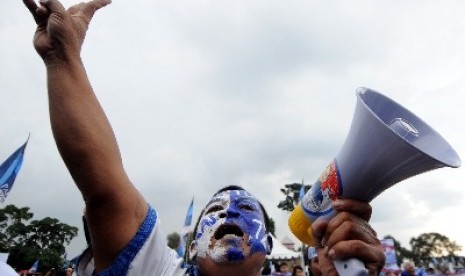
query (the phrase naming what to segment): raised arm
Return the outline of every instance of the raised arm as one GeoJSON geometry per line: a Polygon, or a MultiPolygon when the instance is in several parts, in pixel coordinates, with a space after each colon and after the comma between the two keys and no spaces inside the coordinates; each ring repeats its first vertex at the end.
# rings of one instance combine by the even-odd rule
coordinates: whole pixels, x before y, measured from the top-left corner
{"type": "Polygon", "coordinates": [[[147,211],[147,203],[130,181],[123,167],[119,149],[110,124],[94,93],[85,71],[80,55],[82,45],[90,22],[95,12],[110,3],[110,0],[96,0],[78,4],[66,10],[58,0],[41,0],[39,6],[32,0],[22,0],[32,14],[37,24],[37,28],[34,38],[34,46],[46,65],[47,74],[50,117],[53,134],[59,151],[86,203],[86,214],[94,252],[95,268],[99,271],[107,267],[135,234],[147,211]]]}

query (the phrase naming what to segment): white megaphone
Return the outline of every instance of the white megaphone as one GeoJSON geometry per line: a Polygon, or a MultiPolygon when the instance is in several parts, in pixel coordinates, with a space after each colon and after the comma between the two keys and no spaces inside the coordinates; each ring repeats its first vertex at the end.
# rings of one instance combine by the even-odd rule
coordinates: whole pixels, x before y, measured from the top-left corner
{"type": "MultiPolygon", "coordinates": [[[[459,156],[441,135],[412,113],[392,100],[375,91],[365,88],[358,88],[357,93],[357,105],[349,132],[343,146],[336,156],[301,200],[289,217],[289,226],[294,235],[301,241],[309,245],[315,245],[310,224],[318,219],[330,219],[336,214],[331,205],[331,201],[340,198],[356,199],[360,201],[369,202],[381,193],[395,184],[407,178],[436,168],[447,167],[459,167],[461,163],[459,156]]],[[[334,262],[339,275],[367,275],[363,263],[355,259],[334,262]]]]}

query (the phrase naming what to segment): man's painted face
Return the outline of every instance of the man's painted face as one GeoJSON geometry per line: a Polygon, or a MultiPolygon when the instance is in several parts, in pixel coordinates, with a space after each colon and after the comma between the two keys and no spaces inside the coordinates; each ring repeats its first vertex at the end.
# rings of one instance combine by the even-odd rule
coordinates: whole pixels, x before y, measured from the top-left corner
{"type": "Polygon", "coordinates": [[[206,258],[208,255],[214,262],[231,261],[238,261],[242,260],[247,256],[257,253],[267,254],[267,236],[264,221],[263,213],[256,198],[247,192],[242,190],[232,190],[223,192],[213,197],[205,209],[205,211],[200,220],[195,238],[197,257],[206,258]]]}

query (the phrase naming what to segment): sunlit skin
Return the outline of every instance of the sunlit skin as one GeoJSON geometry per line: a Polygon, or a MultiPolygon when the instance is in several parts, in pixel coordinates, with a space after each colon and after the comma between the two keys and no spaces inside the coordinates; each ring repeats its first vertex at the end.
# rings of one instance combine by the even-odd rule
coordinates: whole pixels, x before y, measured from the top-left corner
{"type": "Polygon", "coordinates": [[[205,211],[201,217],[199,223],[191,249],[191,254],[195,255],[199,268],[208,267],[210,269],[201,269],[202,275],[214,275],[211,269],[218,267],[223,269],[228,266],[233,271],[236,267],[243,272],[249,270],[244,267],[250,267],[252,275],[257,275],[266,255],[270,250],[268,243],[268,236],[265,227],[264,216],[259,204],[255,197],[245,191],[239,190],[232,190],[223,192],[213,197],[211,201],[205,206],[205,211]]]}

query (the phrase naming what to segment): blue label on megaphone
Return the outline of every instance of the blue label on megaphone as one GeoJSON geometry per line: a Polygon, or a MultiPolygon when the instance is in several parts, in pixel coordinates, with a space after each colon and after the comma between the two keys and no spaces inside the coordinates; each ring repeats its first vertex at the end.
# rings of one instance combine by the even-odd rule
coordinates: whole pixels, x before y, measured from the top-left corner
{"type": "Polygon", "coordinates": [[[301,200],[301,204],[305,212],[309,217],[313,221],[319,217],[329,214],[333,211],[331,201],[341,197],[343,190],[341,179],[336,160],[329,164],[320,176],[318,180],[312,185],[310,189],[301,200]]]}

